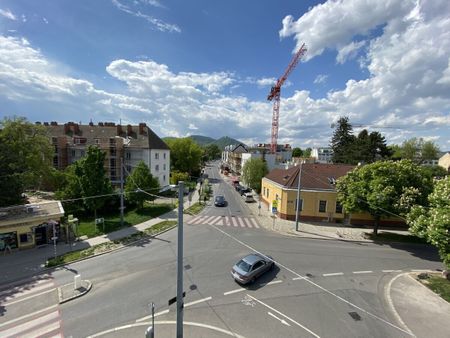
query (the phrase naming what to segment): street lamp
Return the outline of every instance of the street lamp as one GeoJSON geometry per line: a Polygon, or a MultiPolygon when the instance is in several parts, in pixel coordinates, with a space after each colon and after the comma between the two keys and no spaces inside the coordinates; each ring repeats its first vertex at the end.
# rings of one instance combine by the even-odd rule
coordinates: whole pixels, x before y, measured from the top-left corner
{"type": "Polygon", "coordinates": [[[301,184],[302,166],[303,162],[300,162],[299,172],[298,177],[297,198],[296,209],[296,231],[299,231],[299,220],[300,206],[299,208],[300,202],[300,194],[301,184]]]}

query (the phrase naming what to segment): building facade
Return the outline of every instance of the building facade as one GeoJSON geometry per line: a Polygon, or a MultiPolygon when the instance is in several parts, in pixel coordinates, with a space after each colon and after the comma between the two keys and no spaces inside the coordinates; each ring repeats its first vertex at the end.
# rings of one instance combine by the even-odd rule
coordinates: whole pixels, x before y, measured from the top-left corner
{"type": "Polygon", "coordinates": [[[449,174],[450,172],[450,152],[448,152],[439,158],[438,165],[445,169],[449,174]]]}
{"type": "Polygon", "coordinates": [[[92,123],[83,125],[71,122],[61,125],[55,122],[44,123],[55,150],[53,164],[55,168],[62,170],[84,156],[88,147],[92,145],[100,148],[106,155],[104,167],[111,183],[116,186],[120,184],[121,170],[121,161],[123,160],[125,177],[141,160],[148,166],[152,175],[158,178],[161,187],[168,186],[170,177],[170,149],[145,123],[124,126],[106,122],[99,122],[97,126],[92,123]]]}
{"type": "Polygon", "coordinates": [[[323,147],[319,148],[313,148],[311,152],[311,157],[315,158],[316,163],[332,163],[332,159],[333,153],[332,149],[328,147],[323,147]]]}
{"type": "MultiPolygon", "coordinates": [[[[333,164],[306,163],[302,165],[299,210],[299,219],[305,221],[320,221],[337,222],[355,225],[373,225],[374,221],[373,217],[367,213],[346,213],[344,209],[337,200],[337,194],[335,188],[336,180],[340,177],[345,175],[356,167],[351,165],[333,164]]],[[[262,183],[261,200],[271,211],[275,206],[278,216],[283,219],[295,220],[296,216],[298,181],[300,170],[300,166],[296,166],[288,169],[275,169],[263,178],[262,183]]],[[[400,219],[392,217],[381,221],[381,225],[404,226],[404,222],[400,219]]]]}

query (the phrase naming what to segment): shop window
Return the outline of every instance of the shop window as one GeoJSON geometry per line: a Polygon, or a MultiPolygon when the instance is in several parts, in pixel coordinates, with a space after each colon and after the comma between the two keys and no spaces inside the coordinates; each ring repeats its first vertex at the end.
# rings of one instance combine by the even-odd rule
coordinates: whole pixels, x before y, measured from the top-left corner
{"type": "Polygon", "coordinates": [[[319,202],[319,212],[324,213],[326,212],[326,209],[327,201],[321,200],[319,202]]]}
{"type": "Polygon", "coordinates": [[[19,234],[19,239],[21,244],[24,243],[31,243],[32,241],[32,234],[30,233],[19,234]]]}

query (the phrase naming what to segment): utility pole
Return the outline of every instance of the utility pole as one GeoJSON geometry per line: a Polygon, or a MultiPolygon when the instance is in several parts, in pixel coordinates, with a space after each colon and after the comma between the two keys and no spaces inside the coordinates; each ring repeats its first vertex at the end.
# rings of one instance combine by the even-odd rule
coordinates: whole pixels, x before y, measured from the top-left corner
{"type": "Polygon", "coordinates": [[[299,172],[298,177],[298,183],[297,194],[296,213],[296,231],[299,231],[299,220],[300,206],[299,208],[300,202],[300,194],[301,184],[302,166],[302,162],[300,162],[299,172]]]}
{"type": "Polygon", "coordinates": [[[121,157],[120,172],[120,185],[121,191],[120,189],[121,194],[120,195],[120,219],[121,225],[123,228],[124,224],[124,179],[123,170],[124,168],[123,157],[121,157]]]}
{"type": "Polygon", "coordinates": [[[183,297],[183,210],[184,188],[184,184],[183,180],[178,182],[179,187],[179,191],[178,196],[179,200],[178,213],[178,232],[177,265],[177,295],[176,299],[177,303],[177,338],[183,338],[183,310],[184,306],[183,297]]]}

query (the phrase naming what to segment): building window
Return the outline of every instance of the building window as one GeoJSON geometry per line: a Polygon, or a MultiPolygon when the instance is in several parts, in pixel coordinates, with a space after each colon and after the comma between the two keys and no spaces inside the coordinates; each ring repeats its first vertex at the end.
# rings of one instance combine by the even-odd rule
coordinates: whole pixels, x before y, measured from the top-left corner
{"type": "Polygon", "coordinates": [[[156,152],[155,155],[155,159],[159,159],[159,153],[156,152]]]}
{"type": "Polygon", "coordinates": [[[267,197],[269,197],[269,188],[267,188],[267,197]]]}
{"type": "MultiPolygon", "coordinates": [[[[297,210],[302,211],[303,209],[303,199],[300,199],[299,205],[299,209],[297,210]]],[[[296,211],[297,209],[297,198],[295,201],[295,205],[294,206],[296,211]]]]}
{"type": "Polygon", "coordinates": [[[99,139],[95,139],[95,144],[98,144],[96,145],[100,144],[100,140],[99,139]]]}
{"type": "Polygon", "coordinates": [[[75,150],[72,150],[71,152],[71,156],[74,157],[75,157],[76,154],[75,150]]]}
{"type": "Polygon", "coordinates": [[[343,210],[343,209],[342,205],[338,202],[336,200],[336,213],[338,214],[342,214],[343,210]]]}
{"type": "Polygon", "coordinates": [[[319,212],[324,213],[326,212],[326,209],[327,201],[321,200],[319,202],[319,212]]]}
{"type": "Polygon", "coordinates": [[[19,234],[20,243],[27,243],[32,242],[32,234],[30,233],[19,234]]]}
{"type": "Polygon", "coordinates": [[[163,169],[165,172],[166,168],[166,164],[163,164],[163,169]]]}
{"type": "Polygon", "coordinates": [[[155,171],[157,171],[158,173],[159,169],[159,165],[156,165],[155,167],[155,171]]]}
{"type": "Polygon", "coordinates": [[[86,156],[85,155],[85,151],[83,150],[81,150],[80,155],[82,157],[86,156]]]}
{"type": "Polygon", "coordinates": [[[129,160],[131,159],[131,153],[130,152],[126,152],[126,159],[129,160]]]}
{"type": "Polygon", "coordinates": [[[166,153],[163,153],[163,158],[166,159],[166,153]]]}
{"type": "Polygon", "coordinates": [[[263,187],[263,196],[267,195],[266,194],[266,187],[263,187]]]}
{"type": "Polygon", "coordinates": [[[126,168],[126,169],[129,175],[130,172],[131,173],[132,168],[131,165],[127,165],[126,168]]]}

